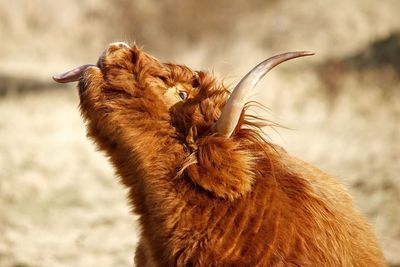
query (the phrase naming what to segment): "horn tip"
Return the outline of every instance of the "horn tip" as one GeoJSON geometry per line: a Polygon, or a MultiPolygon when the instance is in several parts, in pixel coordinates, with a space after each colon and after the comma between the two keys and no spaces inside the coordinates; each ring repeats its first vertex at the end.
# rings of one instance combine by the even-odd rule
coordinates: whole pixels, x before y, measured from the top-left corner
{"type": "Polygon", "coordinates": [[[62,77],[62,75],[58,74],[57,75],[53,75],[52,78],[55,82],[62,83],[63,82],[62,77]]]}
{"type": "Polygon", "coordinates": [[[54,81],[58,82],[61,77],[59,76],[61,75],[53,75],[52,78],[54,81]]]}
{"type": "Polygon", "coordinates": [[[315,52],[311,51],[301,51],[303,52],[299,52],[304,56],[311,56],[317,54],[315,52]]]}
{"type": "Polygon", "coordinates": [[[75,80],[66,78],[64,74],[56,74],[58,75],[53,75],[52,78],[55,82],[60,83],[67,83],[75,81],[75,80]]]}

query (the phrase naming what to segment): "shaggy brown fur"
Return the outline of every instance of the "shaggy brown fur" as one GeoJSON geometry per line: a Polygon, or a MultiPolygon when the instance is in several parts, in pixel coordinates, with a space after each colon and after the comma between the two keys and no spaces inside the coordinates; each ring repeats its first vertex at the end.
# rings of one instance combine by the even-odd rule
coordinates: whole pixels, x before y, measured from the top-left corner
{"type": "Polygon", "coordinates": [[[212,134],[211,128],[217,119],[229,94],[223,84],[217,81],[207,72],[193,71],[185,66],[161,63],[135,46],[129,47],[112,44],[99,60],[98,67],[88,68],[79,82],[81,111],[87,122],[88,134],[109,157],[122,181],[130,190],[129,197],[135,212],[140,216],[141,238],[134,258],[138,266],[385,266],[384,260],[369,225],[354,209],[348,193],[335,179],[310,165],[289,155],[282,149],[263,140],[256,128],[257,124],[249,122],[243,112],[239,124],[230,138],[212,134]],[[179,90],[185,90],[189,97],[185,100],[177,100],[179,90]]]}

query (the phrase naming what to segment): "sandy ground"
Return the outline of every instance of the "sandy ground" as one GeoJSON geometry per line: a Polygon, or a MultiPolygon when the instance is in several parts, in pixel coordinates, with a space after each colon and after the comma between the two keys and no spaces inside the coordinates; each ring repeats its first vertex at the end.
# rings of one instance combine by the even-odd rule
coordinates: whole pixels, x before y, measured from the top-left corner
{"type": "Polygon", "coordinates": [[[400,116],[399,65],[400,41],[388,42],[390,36],[400,31],[400,1],[345,0],[335,1],[335,7],[327,7],[324,1],[303,1],[300,5],[293,1],[239,1],[232,5],[230,1],[188,1],[179,4],[182,12],[177,12],[173,1],[63,1],[0,1],[0,29],[0,195],[0,267],[61,266],[131,266],[134,248],[137,238],[137,225],[125,198],[125,190],[119,183],[105,157],[86,139],[84,126],[77,109],[78,99],[73,86],[60,87],[49,80],[51,74],[83,63],[94,62],[107,43],[117,40],[135,40],[151,53],[164,60],[186,64],[195,68],[212,70],[232,84],[254,64],[275,52],[304,49],[317,51],[317,56],[290,63],[274,71],[259,87],[253,98],[267,106],[272,112],[253,110],[292,129],[265,130],[269,138],[285,147],[289,152],[306,160],[337,177],[349,188],[357,206],[373,225],[389,263],[394,266],[400,266],[400,116]],[[379,61],[383,51],[394,53],[379,61]],[[377,40],[389,45],[374,46],[377,40]]]}

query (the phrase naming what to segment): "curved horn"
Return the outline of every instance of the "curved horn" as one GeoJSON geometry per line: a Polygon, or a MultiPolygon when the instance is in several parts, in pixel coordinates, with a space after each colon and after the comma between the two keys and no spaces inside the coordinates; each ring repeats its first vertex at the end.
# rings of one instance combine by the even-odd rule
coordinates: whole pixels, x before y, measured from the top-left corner
{"type": "Polygon", "coordinates": [[[57,82],[61,83],[65,83],[79,81],[80,78],[85,70],[89,67],[96,66],[96,65],[91,64],[87,64],[75,68],[71,70],[61,74],[55,75],[54,74],[53,79],[57,82]]]}
{"type": "Polygon", "coordinates": [[[230,137],[236,126],[240,117],[240,115],[247,100],[247,98],[250,92],[257,84],[261,79],[264,76],[274,67],[285,61],[299,57],[314,55],[314,52],[303,51],[299,52],[291,52],[285,53],[271,57],[255,66],[251,71],[247,73],[235,87],[225,105],[219,118],[214,126],[214,131],[225,136],[230,137]]]}

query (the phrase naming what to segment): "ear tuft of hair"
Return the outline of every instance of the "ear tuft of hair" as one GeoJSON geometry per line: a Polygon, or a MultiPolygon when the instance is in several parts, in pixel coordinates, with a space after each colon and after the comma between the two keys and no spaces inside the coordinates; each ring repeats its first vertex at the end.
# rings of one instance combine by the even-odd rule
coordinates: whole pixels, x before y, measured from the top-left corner
{"type": "Polygon", "coordinates": [[[195,155],[197,164],[190,164],[185,170],[186,175],[194,183],[217,197],[229,200],[234,200],[239,197],[243,196],[251,190],[252,185],[254,178],[255,159],[253,155],[243,147],[236,140],[217,135],[205,136],[197,140],[195,155]]]}

